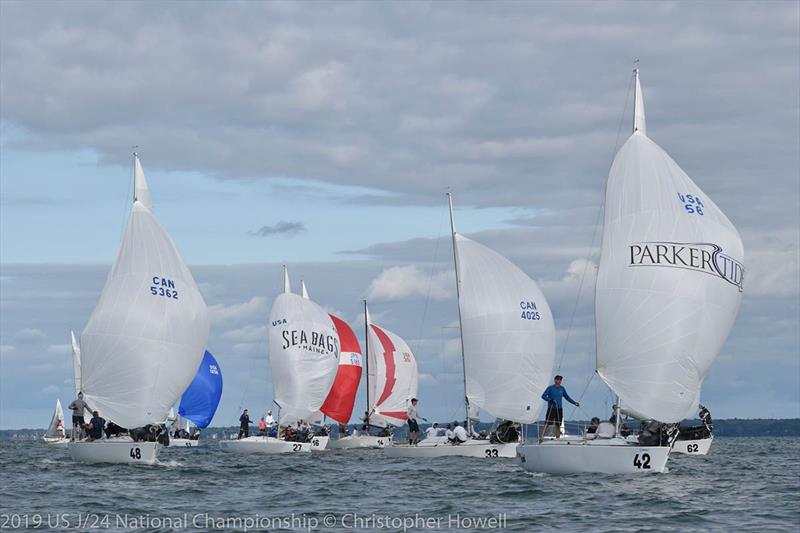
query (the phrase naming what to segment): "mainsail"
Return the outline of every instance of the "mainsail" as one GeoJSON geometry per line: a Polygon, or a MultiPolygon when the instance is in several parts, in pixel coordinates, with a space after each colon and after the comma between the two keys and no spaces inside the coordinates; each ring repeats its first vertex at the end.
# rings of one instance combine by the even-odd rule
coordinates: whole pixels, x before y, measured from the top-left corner
{"type": "Polygon", "coordinates": [[[666,153],[646,135],[640,82],[636,71],[633,133],[616,155],[608,178],[602,248],[596,288],[597,370],[606,383],[619,395],[624,408],[644,417],[667,423],[678,422],[696,410],[703,380],[729,334],[740,305],[744,270],[742,241],[735,227],[718,207],[666,153]]]}
{"type": "Polygon", "coordinates": [[[525,423],[535,422],[543,402],[538,398],[551,379],[555,353],[555,330],[553,318],[547,301],[535,282],[526,274],[507,259],[485,246],[456,233],[455,239],[460,287],[459,298],[467,397],[470,408],[479,407],[495,417],[525,423]]]}
{"type": "Polygon", "coordinates": [[[59,399],[57,399],[54,411],[49,425],[44,436],[47,438],[54,438],[65,435],[65,433],[60,434],[57,430],[59,423],[62,429],[66,431],[64,420],[63,410],[59,399]]]}
{"type": "Polygon", "coordinates": [[[277,297],[271,309],[269,335],[269,353],[275,402],[280,408],[280,424],[287,425],[300,420],[306,420],[321,407],[330,390],[335,377],[340,355],[339,339],[333,322],[328,314],[318,305],[311,300],[290,292],[287,272],[284,268],[284,292],[277,297]]]}
{"type": "Polygon", "coordinates": [[[397,426],[404,424],[407,419],[407,409],[410,404],[410,400],[417,395],[418,373],[416,360],[408,344],[399,336],[372,323],[367,312],[368,338],[369,397],[370,425],[381,427],[391,424],[397,426]]]}
{"type": "Polygon", "coordinates": [[[77,340],[73,331],[71,331],[72,358],[73,362],[73,370],[75,394],[76,396],[81,390],[81,371],[80,348],[77,340]]]}
{"type": "Polygon", "coordinates": [[[135,197],[118,254],[96,306],[81,336],[80,385],[87,402],[105,418],[125,427],[133,428],[163,422],[169,410],[190,383],[203,356],[209,333],[209,320],[206,306],[191,274],[170,237],[151,212],[148,188],[138,157],[134,154],[135,197]]]}
{"type": "Polygon", "coordinates": [[[187,389],[182,395],[178,412],[180,416],[191,421],[199,428],[206,428],[212,420],[218,406],[223,391],[223,381],[220,367],[217,361],[210,352],[206,351],[194,378],[187,389]]]}
{"type": "Polygon", "coordinates": [[[330,316],[336,329],[340,343],[340,352],[339,363],[334,382],[328,395],[320,409],[328,417],[342,424],[347,424],[351,417],[362,372],[362,364],[361,349],[355,334],[348,324],[340,318],[331,314],[330,316]]]}

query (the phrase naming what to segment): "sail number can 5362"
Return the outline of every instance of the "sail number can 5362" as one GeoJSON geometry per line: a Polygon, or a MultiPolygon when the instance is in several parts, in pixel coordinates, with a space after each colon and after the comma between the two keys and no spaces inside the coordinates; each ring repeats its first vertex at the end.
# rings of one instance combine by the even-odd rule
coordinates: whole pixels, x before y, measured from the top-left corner
{"type": "Polygon", "coordinates": [[[153,276],[151,280],[152,282],[150,289],[151,295],[175,299],[178,300],[178,292],[175,288],[175,283],[173,280],[157,276],[153,276]]]}

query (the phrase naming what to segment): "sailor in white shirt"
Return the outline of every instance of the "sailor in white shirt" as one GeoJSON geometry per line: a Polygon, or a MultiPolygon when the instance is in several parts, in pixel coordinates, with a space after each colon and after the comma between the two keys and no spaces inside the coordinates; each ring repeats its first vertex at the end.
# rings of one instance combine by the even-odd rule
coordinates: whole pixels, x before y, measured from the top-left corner
{"type": "Polygon", "coordinates": [[[455,422],[455,427],[453,431],[453,436],[450,442],[455,445],[461,444],[467,442],[468,438],[469,438],[465,428],[461,426],[458,422],[455,422]]]}
{"type": "Polygon", "coordinates": [[[454,435],[453,433],[451,424],[448,424],[445,431],[445,437],[449,440],[447,441],[452,441],[454,435]]]}
{"type": "Polygon", "coordinates": [[[271,410],[268,410],[266,415],[265,418],[265,423],[268,433],[270,429],[271,430],[275,423],[271,410]]]}
{"type": "Polygon", "coordinates": [[[434,422],[432,425],[425,430],[425,439],[429,438],[436,437],[440,434],[439,433],[438,423],[434,422]]]}

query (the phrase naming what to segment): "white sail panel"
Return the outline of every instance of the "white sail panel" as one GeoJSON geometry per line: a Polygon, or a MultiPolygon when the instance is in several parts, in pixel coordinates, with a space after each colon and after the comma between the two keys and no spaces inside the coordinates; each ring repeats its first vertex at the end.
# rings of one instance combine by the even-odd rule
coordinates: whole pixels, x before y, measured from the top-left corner
{"type": "Polygon", "coordinates": [[[62,407],[59,399],[57,399],[54,411],[49,425],[44,436],[48,438],[53,438],[65,435],[66,429],[62,407]],[[60,434],[57,430],[59,423],[64,430],[64,434],[60,434]]]}
{"type": "Polygon", "coordinates": [[[145,176],[139,158],[134,153],[134,200],[140,202],[145,208],[152,209],[149,190],[145,176]]]}
{"type": "Polygon", "coordinates": [[[396,334],[370,323],[368,329],[370,384],[370,424],[381,427],[388,425],[402,426],[407,420],[407,411],[411,399],[416,397],[418,384],[418,371],[415,356],[406,342],[396,334]]]}
{"type": "Polygon", "coordinates": [[[285,291],[277,297],[273,305],[270,317],[269,342],[269,353],[275,402],[280,408],[280,424],[286,425],[302,420],[306,420],[321,407],[333,383],[339,363],[340,349],[338,337],[333,323],[327,312],[313,301],[285,291]]]}
{"type": "Polygon", "coordinates": [[[547,301],[535,282],[526,274],[507,259],[481,244],[456,233],[456,240],[460,285],[460,304],[463,338],[467,396],[470,406],[478,406],[495,417],[526,423],[535,422],[543,403],[539,396],[551,381],[555,354],[555,330],[553,318],[547,301]]]}
{"type": "Polygon", "coordinates": [[[71,331],[72,358],[73,364],[73,370],[75,394],[76,396],[81,390],[81,370],[80,347],[75,336],[74,331],[71,331]]]}
{"type": "Polygon", "coordinates": [[[171,406],[176,402],[193,378],[203,356],[209,333],[209,320],[206,306],[192,276],[172,240],[147,207],[140,201],[135,201],[127,223],[119,252],[98,302],[81,337],[80,367],[81,387],[87,402],[105,418],[127,428],[163,423],[171,406]]]}
{"type": "Polygon", "coordinates": [[[621,398],[623,407],[665,423],[677,422],[696,409],[702,382],[730,332],[741,301],[743,274],[743,245],[736,229],[716,205],[664,151],[640,130],[631,136],[616,156],[608,179],[602,249],[596,290],[597,372],[621,398]]]}

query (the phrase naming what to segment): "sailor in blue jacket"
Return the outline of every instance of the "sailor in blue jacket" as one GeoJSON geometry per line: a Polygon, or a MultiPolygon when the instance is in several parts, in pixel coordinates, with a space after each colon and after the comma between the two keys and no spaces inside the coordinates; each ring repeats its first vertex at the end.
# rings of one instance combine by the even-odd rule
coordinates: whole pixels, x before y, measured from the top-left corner
{"type": "Polygon", "coordinates": [[[555,438],[560,438],[561,434],[561,425],[563,418],[562,398],[576,406],[580,406],[580,403],[573,400],[568,394],[566,390],[561,384],[563,377],[557,374],[554,379],[554,384],[547,387],[541,397],[542,399],[546,401],[548,406],[544,425],[539,438],[541,443],[551,422],[555,425],[555,438]]]}

